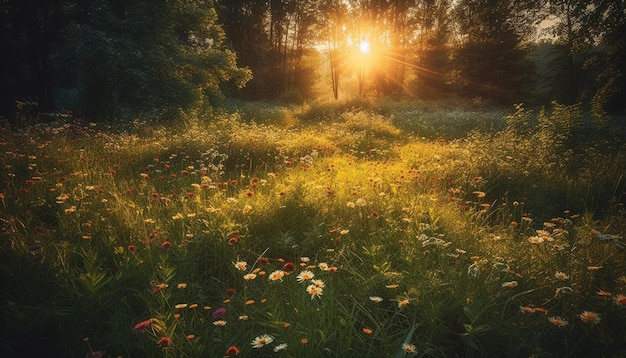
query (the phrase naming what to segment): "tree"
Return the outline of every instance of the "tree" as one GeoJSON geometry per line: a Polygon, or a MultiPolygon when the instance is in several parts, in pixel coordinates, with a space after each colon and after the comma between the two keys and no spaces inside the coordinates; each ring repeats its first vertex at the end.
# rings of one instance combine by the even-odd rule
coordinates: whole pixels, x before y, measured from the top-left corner
{"type": "Polygon", "coordinates": [[[220,1],[219,11],[231,48],[238,53],[242,64],[249,66],[254,74],[254,78],[243,92],[244,97],[253,99],[266,98],[275,98],[285,92],[293,90],[309,94],[313,85],[312,78],[304,75],[314,70],[306,59],[314,53],[309,50],[314,37],[313,29],[318,21],[316,2],[312,0],[297,1],[293,0],[272,0],[268,1],[250,0],[220,1]]]}
{"type": "Polygon", "coordinates": [[[217,22],[217,15],[210,2],[169,1],[165,2],[142,1],[122,2],[101,0],[91,2],[83,8],[83,16],[67,29],[66,53],[72,55],[68,59],[76,64],[82,106],[85,113],[92,118],[117,116],[126,112],[143,112],[155,109],[177,110],[208,104],[214,104],[223,96],[221,85],[231,80],[238,87],[243,86],[249,78],[248,70],[237,67],[235,54],[222,47],[224,34],[217,22]]]}
{"type": "Polygon", "coordinates": [[[534,6],[534,2],[523,2],[488,0],[463,0],[458,3],[454,11],[455,19],[459,23],[460,46],[456,52],[456,69],[459,76],[455,80],[458,89],[463,96],[480,97],[494,100],[501,103],[509,103],[522,100],[525,93],[525,87],[531,74],[529,65],[526,61],[526,52],[522,46],[525,40],[524,35],[530,32],[524,28],[529,22],[517,15],[534,6]]]}

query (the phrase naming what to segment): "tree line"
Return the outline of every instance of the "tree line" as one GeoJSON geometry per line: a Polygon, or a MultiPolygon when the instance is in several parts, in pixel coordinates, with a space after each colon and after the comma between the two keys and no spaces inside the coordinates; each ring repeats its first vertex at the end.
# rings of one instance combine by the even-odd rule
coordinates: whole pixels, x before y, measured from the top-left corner
{"type": "Polygon", "coordinates": [[[307,99],[325,93],[336,99],[349,94],[351,84],[360,95],[432,100],[449,97],[472,98],[497,104],[557,100],[563,103],[587,102],[597,114],[623,110],[624,81],[626,57],[626,5],[624,1],[522,0],[98,0],[2,0],[0,50],[2,76],[0,114],[9,119],[28,103],[41,114],[70,108],[92,119],[117,118],[148,112],[158,115],[218,105],[223,97],[250,99],[307,99]],[[366,42],[370,53],[359,52],[359,44],[366,42]]]}

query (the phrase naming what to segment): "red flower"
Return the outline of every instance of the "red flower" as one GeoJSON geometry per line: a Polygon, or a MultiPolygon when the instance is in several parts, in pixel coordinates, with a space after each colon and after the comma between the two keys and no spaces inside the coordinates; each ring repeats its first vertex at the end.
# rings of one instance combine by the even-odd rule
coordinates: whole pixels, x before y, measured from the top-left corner
{"type": "Polygon", "coordinates": [[[138,249],[137,248],[135,245],[131,244],[132,245],[128,245],[128,250],[132,252],[134,252],[138,249]]]}
{"type": "Polygon", "coordinates": [[[225,353],[225,356],[234,356],[239,355],[240,351],[239,350],[236,346],[232,346],[228,348],[225,353]]]}
{"type": "Polygon", "coordinates": [[[157,346],[164,348],[169,347],[171,344],[172,343],[170,338],[168,337],[161,337],[157,342],[157,346]]]}
{"type": "Polygon", "coordinates": [[[164,241],[161,245],[161,247],[166,249],[171,247],[171,242],[167,241],[164,241]]]}
{"type": "Polygon", "coordinates": [[[134,326],[133,331],[135,331],[144,332],[146,328],[150,326],[152,324],[153,320],[154,319],[150,318],[139,323],[134,326]]]}
{"type": "Polygon", "coordinates": [[[228,240],[229,245],[230,244],[237,244],[239,242],[239,238],[236,236],[232,237],[228,240]]]}
{"type": "Polygon", "coordinates": [[[290,272],[294,271],[295,267],[294,263],[290,262],[286,262],[288,263],[285,263],[282,269],[282,270],[286,272],[290,272]]]}

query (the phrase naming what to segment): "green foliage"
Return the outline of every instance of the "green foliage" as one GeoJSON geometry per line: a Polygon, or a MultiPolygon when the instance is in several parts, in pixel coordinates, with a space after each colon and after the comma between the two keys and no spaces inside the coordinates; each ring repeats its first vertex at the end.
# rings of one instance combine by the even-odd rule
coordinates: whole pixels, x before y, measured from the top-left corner
{"type": "Polygon", "coordinates": [[[438,114],[435,108],[388,102],[277,107],[250,103],[230,113],[185,112],[183,122],[159,125],[138,121],[131,126],[113,128],[74,121],[34,126],[18,132],[2,129],[0,178],[0,275],[2,279],[2,353],[7,356],[107,354],[113,356],[223,356],[233,346],[244,356],[334,357],[339,356],[501,356],[623,354],[626,285],[624,275],[624,145],[607,146],[600,136],[607,127],[617,133],[618,123],[595,127],[581,107],[556,104],[535,113],[518,104],[507,118],[500,113],[452,111],[438,114]],[[468,124],[454,121],[473,122],[481,131],[467,132],[468,124]],[[32,347],[32,336],[42,337],[42,345],[32,347]],[[451,140],[423,138],[430,132],[451,140]],[[594,138],[582,141],[581,127],[594,138]],[[557,317],[569,322],[559,328],[557,317]]]}
{"type": "Polygon", "coordinates": [[[63,54],[68,57],[63,59],[75,65],[81,96],[79,109],[91,118],[116,117],[144,112],[157,108],[174,113],[178,108],[189,109],[208,104],[215,104],[223,97],[221,84],[229,81],[241,88],[250,78],[249,70],[237,68],[235,53],[223,48],[224,34],[217,22],[217,14],[210,4],[182,2],[152,3],[142,1],[116,7],[106,1],[88,8],[87,17],[77,21],[67,28],[63,54]]]}

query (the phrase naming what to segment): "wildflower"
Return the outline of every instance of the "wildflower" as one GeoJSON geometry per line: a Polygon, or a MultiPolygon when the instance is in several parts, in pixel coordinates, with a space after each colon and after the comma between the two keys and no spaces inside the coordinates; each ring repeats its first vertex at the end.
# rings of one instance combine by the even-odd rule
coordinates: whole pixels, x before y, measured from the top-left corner
{"type": "Polygon", "coordinates": [[[226,308],[222,307],[221,307],[217,309],[211,314],[213,315],[211,316],[215,318],[223,315],[226,314],[227,310],[226,308]]]}
{"type": "Polygon", "coordinates": [[[540,307],[536,307],[534,308],[535,312],[542,313],[545,315],[548,313],[548,310],[544,308],[540,307]]]}
{"type": "Polygon", "coordinates": [[[617,294],[613,299],[614,304],[621,307],[626,307],[626,295],[622,294],[617,294]]]}
{"type": "Polygon", "coordinates": [[[308,343],[308,339],[307,338],[303,338],[299,341],[301,342],[299,343],[304,345],[308,343]]]}
{"type": "Polygon", "coordinates": [[[328,271],[329,269],[329,265],[327,263],[323,262],[318,264],[319,269],[323,271],[328,271]]]}
{"type": "Polygon", "coordinates": [[[353,202],[347,202],[347,207],[350,208],[355,208],[355,203],[353,202]]]}
{"type": "Polygon", "coordinates": [[[297,281],[300,283],[311,280],[314,276],[314,275],[311,271],[307,270],[303,270],[297,277],[297,281]]]}
{"type": "Polygon", "coordinates": [[[229,238],[228,243],[231,244],[237,244],[239,242],[239,238],[235,236],[236,237],[233,237],[229,238]]]}
{"type": "Polygon", "coordinates": [[[323,288],[317,286],[312,284],[313,285],[309,285],[306,289],[306,292],[311,295],[311,299],[316,298],[314,297],[321,298],[320,296],[323,294],[323,288]]]}
{"type": "Polygon", "coordinates": [[[213,322],[213,325],[220,327],[221,327],[225,326],[227,322],[224,320],[217,320],[213,322]]]}
{"type": "Polygon", "coordinates": [[[590,311],[583,311],[580,315],[579,313],[579,318],[585,323],[589,323],[593,325],[594,325],[598,324],[601,320],[600,314],[590,311]]]}
{"type": "Polygon", "coordinates": [[[358,198],[355,202],[356,205],[362,207],[367,205],[367,201],[366,200],[362,198],[358,198]]]}
{"type": "Polygon", "coordinates": [[[242,271],[246,271],[247,267],[247,262],[245,261],[239,261],[234,264],[234,265],[236,268],[242,271]]]}
{"type": "Polygon", "coordinates": [[[274,352],[279,352],[281,350],[286,349],[288,345],[286,344],[288,343],[283,343],[281,344],[280,344],[275,347],[274,348],[274,352]]]}
{"type": "Polygon", "coordinates": [[[189,309],[194,309],[198,307],[198,305],[199,304],[195,303],[188,306],[189,309]]]}
{"type": "Polygon", "coordinates": [[[226,351],[224,355],[227,356],[235,356],[239,355],[240,351],[237,346],[230,346],[226,351]]]}
{"type": "Polygon", "coordinates": [[[248,273],[250,274],[247,274],[243,276],[244,280],[251,280],[255,279],[257,275],[253,273],[248,273]]]}
{"type": "Polygon", "coordinates": [[[477,198],[485,198],[486,194],[485,192],[479,191],[474,191],[473,194],[477,195],[477,198]]]}
{"type": "Polygon", "coordinates": [[[136,245],[130,244],[132,245],[128,245],[127,249],[132,252],[135,252],[137,249],[136,245]]]}
{"type": "Polygon", "coordinates": [[[169,241],[164,241],[161,245],[162,248],[166,249],[171,247],[171,242],[169,241]]]}
{"type": "Polygon", "coordinates": [[[373,333],[372,329],[368,328],[364,328],[362,329],[363,333],[364,333],[368,335],[373,333]]]}
{"type": "Polygon", "coordinates": [[[236,290],[233,288],[228,288],[227,290],[226,288],[226,293],[228,296],[232,296],[236,294],[236,290]]]}
{"type": "Polygon", "coordinates": [[[189,340],[191,340],[195,338],[195,335],[193,334],[189,334],[185,337],[189,340]]]}
{"type": "Polygon", "coordinates": [[[248,318],[248,315],[241,315],[237,318],[240,320],[248,320],[249,316],[248,318]]]}
{"type": "Polygon", "coordinates": [[[159,292],[164,289],[170,286],[167,285],[169,284],[163,283],[159,283],[161,284],[158,284],[154,287],[153,292],[155,293],[159,292]]]}
{"type": "Polygon", "coordinates": [[[252,348],[260,348],[273,342],[274,338],[273,336],[267,335],[262,335],[257,337],[251,342],[252,348]]]}
{"type": "Polygon", "coordinates": [[[502,287],[505,288],[513,288],[519,285],[517,281],[509,281],[507,282],[502,283],[502,287]]]}
{"type": "Polygon", "coordinates": [[[177,286],[177,288],[181,289],[185,289],[187,286],[187,284],[185,283],[179,283],[177,286]]]}
{"type": "Polygon", "coordinates": [[[300,257],[300,261],[304,263],[308,263],[310,260],[310,258],[308,257],[300,257]]]}
{"type": "Polygon", "coordinates": [[[243,213],[245,214],[249,213],[252,209],[252,206],[248,205],[245,205],[242,210],[243,213]]]}
{"type": "Polygon", "coordinates": [[[370,296],[369,298],[372,302],[379,303],[383,301],[383,298],[379,296],[370,296]]]}
{"type": "Polygon", "coordinates": [[[317,286],[315,287],[323,288],[325,287],[325,283],[322,280],[316,279],[312,280],[311,279],[311,284],[317,286]]]}
{"type": "Polygon", "coordinates": [[[557,271],[554,276],[558,279],[561,280],[567,280],[569,279],[569,275],[563,272],[557,271]]]}
{"type": "Polygon", "coordinates": [[[187,308],[188,304],[184,303],[186,304],[178,304],[174,306],[177,309],[182,309],[187,308]]]}
{"type": "Polygon", "coordinates": [[[551,316],[553,317],[548,317],[548,320],[554,325],[558,327],[562,327],[566,326],[569,322],[565,320],[558,316],[551,316]]]}
{"type": "Polygon", "coordinates": [[[531,307],[527,306],[520,306],[520,311],[523,313],[534,313],[535,311],[535,309],[531,307]]]}
{"type": "Polygon", "coordinates": [[[587,269],[591,271],[594,271],[602,269],[603,266],[587,266],[587,269]]]}
{"type": "Polygon", "coordinates": [[[416,353],[416,349],[415,345],[407,343],[403,343],[402,346],[402,350],[403,350],[408,353],[416,353]]]}
{"type": "Polygon", "coordinates": [[[402,308],[408,305],[409,304],[409,300],[408,299],[404,299],[398,302],[398,308],[402,308]]]}
{"type": "Polygon", "coordinates": [[[252,299],[248,300],[244,303],[247,305],[251,305],[255,303],[256,302],[252,299]]]}
{"type": "Polygon", "coordinates": [[[284,264],[282,270],[286,272],[291,272],[295,270],[295,266],[294,263],[290,262],[288,262],[284,264]]]}
{"type": "Polygon", "coordinates": [[[389,289],[395,289],[399,287],[399,285],[397,284],[392,284],[384,286],[389,289]]]}
{"type": "Polygon", "coordinates": [[[284,271],[280,270],[276,270],[271,273],[270,272],[269,279],[271,281],[278,281],[279,279],[281,282],[284,276],[284,271]]]}
{"type": "Polygon", "coordinates": [[[597,296],[598,295],[602,297],[610,297],[611,295],[611,293],[603,290],[601,290],[597,292],[597,296]]]}
{"type": "Polygon", "coordinates": [[[543,242],[544,241],[543,237],[537,236],[532,236],[528,238],[528,241],[533,244],[538,244],[543,242]]]}
{"type": "Polygon", "coordinates": [[[140,332],[144,332],[146,328],[150,326],[155,320],[154,318],[150,318],[139,323],[134,326],[133,331],[137,332],[138,331],[140,332]]]}
{"type": "Polygon", "coordinates": [[[157,346],[164,348],[169,347],[171,344],[172,343],[170,338],[168,337],[161,337],[157,342],[157,346]]]}

